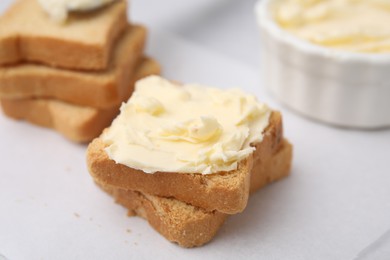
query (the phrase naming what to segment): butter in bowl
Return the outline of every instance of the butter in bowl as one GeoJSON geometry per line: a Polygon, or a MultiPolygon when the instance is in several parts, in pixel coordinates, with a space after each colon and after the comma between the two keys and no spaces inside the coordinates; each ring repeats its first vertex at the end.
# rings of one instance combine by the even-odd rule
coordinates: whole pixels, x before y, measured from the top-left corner
{"type": "Polygon", "coordinates": [[[261,42],[262,76],[265,84],[278,100],[303,115],[329,124],[345,127],[368,129],[390,127],[390,0],[260,0],[256,6],[256,12],[261,34],[261,42]]]}

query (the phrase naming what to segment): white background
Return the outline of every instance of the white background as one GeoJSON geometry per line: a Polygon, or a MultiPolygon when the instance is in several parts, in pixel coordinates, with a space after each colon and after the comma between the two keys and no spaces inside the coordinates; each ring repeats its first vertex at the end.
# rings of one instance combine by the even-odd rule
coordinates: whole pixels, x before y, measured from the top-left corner
{"type": "MultiPolygon", "coordinates": [[[[132,21],[146,24],[150,29],[151,35],[147,52],[161,62],[165,77],[186,82],[197,82],[224,87],[240,86],[283,112],[287,136],[295,146],[292,176],[260,191],[253,197],[244,213],[231,217],[212,242],[203,247],[195,249],[183,249],[168,242],[148,226],[142,219],[126,217],[124,210],[94,186],[85,166],[85,146],[72,144],[54,132],[0,117],[0,155],[1,161],[0,182],[0,253],[9,259],[180,259],[188,258],[219,259],[383,259],[390,259],[390,131],[356,131],[328,127],[300,117],[280,106],[264,91],[259,78],[258,38],[253,10],[254,1],[208,0],[189,1],[169,0],[163,1],[133,0],[129,12],[132,21]]],[[[11,1],[0,1],[1,11],[11,1]]]]}

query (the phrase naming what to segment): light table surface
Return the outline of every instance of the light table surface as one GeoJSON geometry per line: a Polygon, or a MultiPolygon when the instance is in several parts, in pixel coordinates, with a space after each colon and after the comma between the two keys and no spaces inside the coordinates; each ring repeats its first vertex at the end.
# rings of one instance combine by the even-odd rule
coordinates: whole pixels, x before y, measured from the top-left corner
{"type": "MultiPolygon", "coordinates": [[[[94,186],[85,166],[85,146],[72,144],[54,132],[0,116],[0,156],[2,164],[0,187],[0,254],[10,259],[225,259],[390,259],[390,172],[388,164],[390,157],[390,131],[355,131],[329,127],[300,117],[276,103],[261,85],[259,75],[258,38],[253,10],[254,1],[214,0],[186,1],[170,0],[164,1],[134,0],[129,11],[132,21],[146,24],[151,32],[147,52],[162,63],[164,76],[185,82],[198,82],[223,87],[240,86],[281,111],[284,116],[285,134],[295,146],[292,176],[272,185],[255,194],[244,212],[229,219],[212,242],[203,247],[195,249],[183,249],[168,242],[149,227],[143,219],[126,217],[125,210],[94,186]]],[[[4,10],[10,0],[0,2],[0,10],[4,10]]]]}

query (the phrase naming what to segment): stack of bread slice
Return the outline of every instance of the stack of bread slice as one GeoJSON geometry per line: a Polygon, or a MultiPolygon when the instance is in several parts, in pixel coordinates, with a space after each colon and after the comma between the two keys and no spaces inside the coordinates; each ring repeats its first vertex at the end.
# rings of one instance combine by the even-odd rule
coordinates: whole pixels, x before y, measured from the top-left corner
{"type": "Polygon", "coordinates": [[[151,74],[160,74],[160,65],[143,54],[147,33],[143,26],[127,23],[127,1],[120,0],[94,11],[70,13],[67,21],[63,25],[53,21],[36,0],[17,0],[0,19],[0,100],[4,114],[12,118],[27,120],[34,124],[55,129],[71,140],[78,142],[86,142],[91,140],[102,132],[119,112],[119,105],[130,97],[136,80],[151,74]]]}
{"type": "Polygon", "coordinates": [[[90,173],[96,183],[104,190],[113,196],[118,203],[126,207],[129,215],[137,215],[147,219],[152,227],[169,240],[175,242],[184,247],[202,246],[213,238],[228,216],[242,212],[246,207],[249,195],[264,186],[288,175],[290,170],[292,155],[292,145],[284,138],[281,113],[273,110],[268,125],[263,134],[263,141],[253,144],[257,149],[247,157],[239,162],[236,170],[211,174],[170,172],[156,172],[152,174],[117,163],[108,156],[106,149],[110,144],[105,143],[103,135],[90,143],[87,153],[87,162],[90,173]]]}

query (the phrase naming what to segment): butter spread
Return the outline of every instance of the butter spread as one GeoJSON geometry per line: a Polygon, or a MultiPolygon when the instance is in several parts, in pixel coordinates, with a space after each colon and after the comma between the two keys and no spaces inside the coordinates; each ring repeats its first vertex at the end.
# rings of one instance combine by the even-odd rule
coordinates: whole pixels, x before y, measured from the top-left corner
{"type": "Polygon", "coordinates": [[[108,156],[117,163],[149,173],[162,172],[197,173],[207,174],[237,169],[238,162],[252,153],[255,149],[251,144],[263,141],[263,130],[268,126],[271,111],[265,104],[259,103],[253,95],[248,95],[237,89],[222,90],[222,89],[204,87],[196,84],[178,85],[157,76],[150,76],[137,82],[134,93],[127,103],[123,103],[120,109],[120,114],[113,122],[110,128],[104,132],[102,139],[106,146],[105,150],[108,156]]]}
{"type": "Polygon", "coordinates": [[[282,0],[277,3],[273,11],[276,21],[284,28],[299,37],[319,45],[350,51],[359,52],[377,53],[390,52],[390,0],[282,0]]]}
{"type": "Polygon", "coordinates": [[[50,15],[52,19],[58,22],[64,22],[67,18],[69,11],[86,11],[95,9],[105,5],[116,0],[38,0],[43,9],[50,15]]]}

